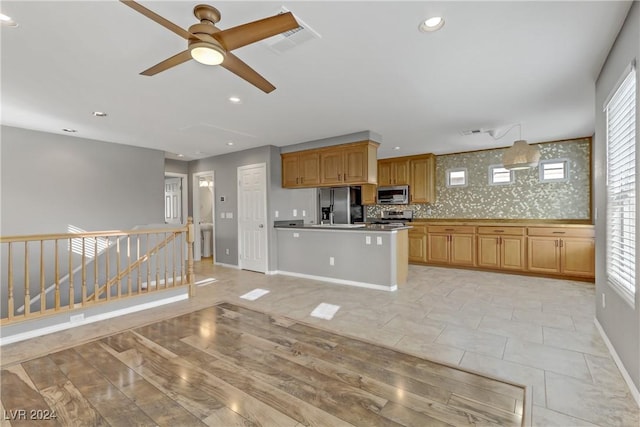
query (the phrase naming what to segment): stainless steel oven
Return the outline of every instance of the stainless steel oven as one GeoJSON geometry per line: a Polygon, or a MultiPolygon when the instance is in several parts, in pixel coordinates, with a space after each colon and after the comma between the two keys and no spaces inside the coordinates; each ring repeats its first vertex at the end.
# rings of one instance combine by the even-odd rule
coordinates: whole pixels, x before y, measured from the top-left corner
{"type": "Polygon", "coordinates": [[[378,203],[383,204],[395,204],[400,205],[409,203],[409,186],[405,185],[403,186],[386,186],[378,187],[377,194],[377,199],[378,203]]]}

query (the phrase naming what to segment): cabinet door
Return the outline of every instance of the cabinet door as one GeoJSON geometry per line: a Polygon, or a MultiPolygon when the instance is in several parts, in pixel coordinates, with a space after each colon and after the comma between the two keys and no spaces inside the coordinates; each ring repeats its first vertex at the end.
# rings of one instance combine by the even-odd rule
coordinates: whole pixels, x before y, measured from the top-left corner
{"type": "Polygon", "coordinates": [[[443,234],[428,233],[427,238],[427,242],[428,246],[427,251],[428,261],[435,263],[442,263],[446,264],[449,263],[449,235],[443,234]]]}
{"type": "Polygon", "coordinates": [[[343,180],[345,184],[355,183],[359,184],[368,182],[368,145],[360,145],[362,146],[350,147],[343,149],[344,175],[343,180]]]}
{"type": "Polygon", "coordinates": [[[300,179],[300,184],[304,186],[314,186],[320,184],[320,170],[319,172],[320,162],[319,152],[309,152],[307,153],[300,154],[298,162],[298,168],[300,179]]]}
{"type": "Polygon", "coordinates": [[[299,186],[298,163],[298,155],[296,154],[288,155],[290,154],[283,154],[281,158],[282,158],[282,188],[294,188],[299,186]]]}
{"type": "Polygon", "coordinates": [[[400,160],[402,161],[397,161],[393,163],[392,173],[393,183],[395,185],[409,185],[410,171],[409,160],[400,160]]]}
{"type": "Polygon", "coordinates": [[[490,268],[499,268],[501,257],[500,237],[488,235],[478,235],[478,266],[490,268]]]}
{"type": "Polygon", "coordinates": [[[500,268],[507,270],[524,270],[525,266],[525,238],[518,236],[502,236],[500,239],[500,260],[501,258],[500,268]]]}
{"type": "Polygon", "coordinates": [[[559,239],[551,237],[536,237],[528,236],[528,270],[533,272],[548,273],[560,273],[560,256],[559,239]]]}
{"type": "Polygon", "coordinates": [[[409,242],[409,262],[427,262],[427,237],[425,234],[417,233],[413,233],[409,232],[408,236],[409,242]]]}
{"type": "Polygon", "coordinates": [[[475,236],[472,234],[452,234],[450,238],[451,253],[450,258],[450,264],[455,265],[465,265],[472,266],[476,264],[475,255],[475,236]]]}
{"type": "Polygon", "coordinates": [[[362,205],[375,205],[377,196],[377,186],[373,184],[363,184],[361,187],[361,201],[362,205]]]}
{"type": "Polygon", "coordinates": [[[343,184],[343,153],[339,150],[328,150],[320,153],[320,165],[321,169],[320,180],[322,184],[343,184]]]}
{"type": "Polygon", "coordinates": [[[433,156],[429,156],[428,158],[416,159],[410,161],[410,180],[409,184],[410,188],[410,198],[412,203],[433,203],[435,200],[435,161],[433,156]]]}
{"type": "Polygon", "coordinates": [[[594,269],[595,263],[595,247],[594,240],[589,238],[563,238],[561,241],[561,272],[566,275],[588,277],[595,277],[595,273],[594,269]]]}
{"type": "Polygon", "coordinates": [[[392,185],[392,161],[382,160],[378,162],[378,186],[387,186],[392,185]]]}

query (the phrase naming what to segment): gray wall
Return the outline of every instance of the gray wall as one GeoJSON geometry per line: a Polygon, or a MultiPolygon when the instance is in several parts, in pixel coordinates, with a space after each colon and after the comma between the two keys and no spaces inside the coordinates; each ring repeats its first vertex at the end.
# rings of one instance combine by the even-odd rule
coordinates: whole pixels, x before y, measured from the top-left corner
{"type": "MultiPolygon", "coordinates": [[[[640,287],[637,282],[640,272],[636,267],[636,282],[635,307],[632,307],[626,302],[608,285],[605,273],[606,241],[606,190],[605,186],[606,162],[606,120],[603,110],[604,103],[619,81],[626,68],[632,60],[640,61],[640,3],[634,2],[619,35],[610,52],[596,83],[596,129],[594,143],[594,187],[595,205],[599,214],[596,220],[596,233],[599,237],[596,241],[596,316],[614,347],[636,387],[640,390],[640,287]],[[603,293],[606,298],[606,309],[601,304],[603,293]]],[[[640,134],[640,105],[636,107],[636,139],[640,134]]],[[[640,266],[640,251],[636,251],[636,266],[640,266]]],[[[637,81],[638,94],[635,99],[640,98],[640,85],[637,81]]],[[[640,230],[640,224],[636,224],[636,230],[640,230]]],[[[636,191],[636,197],[640,197],[640,192],[636,191]]],[[[636,155],[640,155],[640,150],[636,150],[636,155]]]]}
{"type": "Polygon", "coordinates": [[[137,225],[164,222],[164,154],[160,151],[102,142],[80,138],[2,126],[0,207],[2,214],[0,225],[2,235],[67,232],[68,224],[92,231],[116,229],[129,229],[137,225]]]}
{"type": "MultiPolygon", "coordinates": [[[[429,204],[414,204],[408,206],[417,218],[496,219],[554,219],[591,220],[591,138],[584,139],[543,143],[536,145],[540,148],[541,160],[556,159],[569,159],[569,180],[565,182],[547,183],[539,183],[539,168],[514,171],[515,183],[506,185],[488,185],[489,166],[502,163],[504,148],[436,156],[436,202],[429,204]],[[446,171],[451,168],[466,168],[468,173],[468,187],[446,188],[446,171]]],[[[368,217],[379,217],[382,210],[399,208],[395,206],[381,206],[368,207],[368,217]]]]}
{"type": "MultiPolygon", "coordinates": [[[[139,225],[164,223],[164,154],[160,151],[102,142],[80,138],[2,126],[1,131],[2,143],[0,154],[0,192],[1,232],[2,236],[34,234],[67,233],[70,225],[89,231],[128,230],[139,225]]],[[[21,252],[14,250],[14,275],[16,286],[16,307],[21,306],[23,275],[21,252]]],[[[47,286],[53,282],[53,242],[45,244],[45,273],[47,286]]],[[[62,242],[59,264],[63,275],[67,274],[68,256],[66,244],[62,242]]],[[[0,266],[7,266],[7,245],[2,245],[0,266]]],[[[36,268],[39,264],[38,252],[32,249],[30,265],[36,268]]],[[[37,294],[37,280],[31,280],[31,297],[37,294]]],[[[7,290],[6,276],[2,276],[2,291],[4,295],[7,290]]],[[[3,300],[0,312],[6,313],[6,305],[3,300]]],[[[39,271],[31,271],[31,277],[37,277],[39,271]]]]}
{"type": "MultiPolygon", "coordinates": [[[[198,172],[214,170],[215,204],[215,261],[221,263],[238,266],[237,178],[237,167],[254,164],[265,163],[267,167],[267,204],[269,235],[269,271],[277,269],[276,233],[273,227],[274,219],[293,219],[293,208],[298,210],[298,218],[301,219],[302,210],[307,210],[306,220],[315,219],[316,204],[315,199],[315,190],[310,189],[288,190],[281,188],[281,171],[280,148],[272,146],[265,146],[189,162],[189,171],[191,175],[198,172]],[[220,212],[233,212],[233,219],[220,219],[220,212]],[[220,201],[221,196],[225,196],[225,202],[220,201]],[[274,217],[277,210],[280,217],[274,217]],[[229,255],[225,253],[229,248],[229,255]]],[[[189,211],[192,216],[192,191],[190,187],[189,202],[189,211]]]]}

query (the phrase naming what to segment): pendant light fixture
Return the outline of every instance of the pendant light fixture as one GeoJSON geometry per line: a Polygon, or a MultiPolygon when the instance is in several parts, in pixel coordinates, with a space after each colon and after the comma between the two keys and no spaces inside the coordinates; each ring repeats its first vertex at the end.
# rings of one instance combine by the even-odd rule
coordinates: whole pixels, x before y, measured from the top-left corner
{"type": "Polygon", "coordinates": [[[522,125],[518,124],[520,131],[520,138],[514,142],[513,146],[506,150],[503,155],[503,168],[510,170],[522,170],[537,167],[540,157],[540,152],[538,146],[529,145],[526,140],[522,140],[522,125]]]}

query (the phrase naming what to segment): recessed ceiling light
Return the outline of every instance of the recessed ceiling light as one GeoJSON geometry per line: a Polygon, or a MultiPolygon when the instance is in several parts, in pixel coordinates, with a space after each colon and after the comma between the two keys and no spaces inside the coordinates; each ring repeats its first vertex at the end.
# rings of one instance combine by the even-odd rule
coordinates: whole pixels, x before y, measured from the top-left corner
{"type": "Polygon", "coordinates": [[[240,98],[236,96],[232,96],[228,98],[229,102],[230,102],[234,104],[240,104],[242,102],[240,98]]]}
{"type": "Polygon", "coordinates": [[[400,150],[400,147],[398,146],[396,146],[392,149],[396,150],[400,150]]]}
{"type": "Polygon", "coordinates": [[[73,133],[77,132],[77,130],[76,129],[68,128],[63,128],[62,130],[66,132],[73,133]]]}
{"type": "Polygon", "coordinates": [[[13,27],[17,27],[18,25],[12,18],[4,14],[0,13],[0,23],[4,26],[13,27]]]}
{"type": "Polygon", "coordinates": [[[98,111],[94,111],[92,114],[97,117],[106,117],[108,114],[105,112],[98,111]]]}
{"type": "Polygon", "coordinates": [[[418,29],[422,32],[433,32],[438,30],[442,28],[445,22],[443,18],[439,16],[435,16],[427,19],[421,22],[418,29]]]}
{"type": "Polygon", "coordinates": [[[232,141],[228,141],[226,144],[226,145],[231,146],[235,145],[234,144],[234,142],[232,141]]]}

